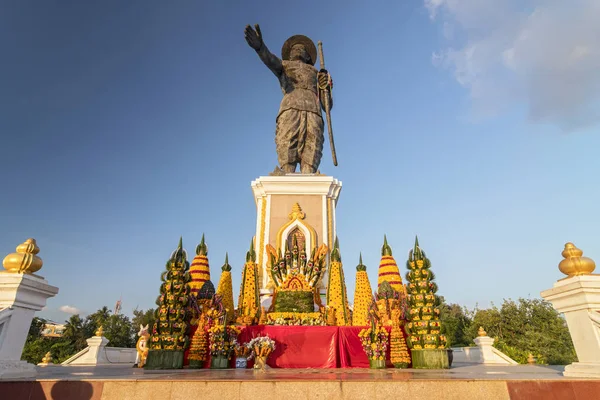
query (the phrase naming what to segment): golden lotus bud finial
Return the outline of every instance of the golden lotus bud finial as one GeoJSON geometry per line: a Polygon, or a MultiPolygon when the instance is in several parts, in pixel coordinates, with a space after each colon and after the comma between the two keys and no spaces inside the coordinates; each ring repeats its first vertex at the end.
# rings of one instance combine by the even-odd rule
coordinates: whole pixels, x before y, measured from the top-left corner
{"type": "Polygon", "coordinates": [[[478,336],[487,336],[487,333],[481,325],[478,330],[478,336]]]}
{"type": "Polygon", "coordinates": [[[527,360],[528,364],[535,364],[536,362],[536,361],[532,353],[529,353],[527,360]]]}
{"type": "Polygon", "coordinates": [[[100,337],[104,336],[103,335],[103,326],[101,326],[96,330],[95,335],[95,336],[100,337]]]}
{"type": "Polygon", "coordinates": [[[574,276],[591,274],[595,268],[595,262],[591,259],[587,257],[583,257],[583,251],[577,248],[573,243],[569,242],[565,244],[564,250],[561,253],[564,258],[559,264],[559,270],[570,277],[574,276]]]}
{"type": "Polygon", "coordinates": [[[37,256],[40,250],[35,239],[29,238],[23,243],[16,247],[16,253],[12,253],[6,256],[3,261],[3,265],[5,269],[12,273],[24,273],[31,274],[37,272],[42,268],[43,262],[41,258],[37,256]]]}
{"type": "Polygon", "coordinates": [[[48,364],[53,361],[52,360],[51,353],[49,352],[48,351],[42,359],[42,363],[44,364],[48,364]]]}

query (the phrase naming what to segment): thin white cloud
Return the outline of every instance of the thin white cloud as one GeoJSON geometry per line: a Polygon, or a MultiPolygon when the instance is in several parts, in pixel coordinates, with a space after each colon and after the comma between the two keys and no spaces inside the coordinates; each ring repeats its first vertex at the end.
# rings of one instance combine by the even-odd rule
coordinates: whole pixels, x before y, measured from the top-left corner
{"type": "Polygon", "coordinates": [[[423,0],[432,19],[442,24],[443,30],[448,41],[448,47],[434,53],[432,62],[451,71],[457,82],[469,91],[476,117],[496,114],[508,107],[518,104],[526,105],[530,121],[554,124],[564,131],[573,131],[600,123],[600,22],[600,0],[423,0]]]}
{"type": "Polygon", "coordinates": [[[68,314],[74,315],[76,314],[80,314],[80,310],[78,308],[68,305],[64,305],[60,307],[59,306],[59,310],[68,314]]]}

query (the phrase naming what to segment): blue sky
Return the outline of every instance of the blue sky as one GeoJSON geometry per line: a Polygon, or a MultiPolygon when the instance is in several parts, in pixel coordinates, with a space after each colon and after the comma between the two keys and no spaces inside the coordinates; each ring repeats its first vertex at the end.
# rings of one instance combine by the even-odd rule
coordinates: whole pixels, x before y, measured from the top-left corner
{"type": "Polygon", "coordinates": [[[267,46],[278,55],[284,39],[299,32],[323,43],[327,67],[333,76],[335,105],[332,115],[339,166],[333,167],[327,142],[320,170],[344,182],[337,209],[338,233],[349,294],[353,292],[359,250],[374,284],[384,232],[403,273],[406,256],[416,233],[432,262],[440,290],[447,300],[472,307],[500,303],[503,298],[536,297],[562,276],[557,268],[564,242],[573,241],[585,254],[600,261],[598,128],[600,81],[596,22],[600,8],[590,0],[576,0],[568,13],[558,1],[501,2],[502,12],[494,12],[495,1],[415,0],[372,4],[261,2],[260,6],[241,2],[148,1],[66,2],[11,2],[0,5],[0,47],[4,50],[0,67],[0,255],[5,256],[28,237],[36,238],[45,264],[40,274],[61,290],[40,315],[61,321],[70,316],[59,308],[89,313],[122,297],[124,313],[154,307],[164,266],[180,235],[190,253],[206,234],[213,282],[217,284],[224,255],[228,251],[237,296],[245,253],[255,229],[256,210],[249,182],[272,171],[277,162],[274,141],[274,121],[282,95],[276,80],[244,41],[243,26],[259,22],[267,46]]]}

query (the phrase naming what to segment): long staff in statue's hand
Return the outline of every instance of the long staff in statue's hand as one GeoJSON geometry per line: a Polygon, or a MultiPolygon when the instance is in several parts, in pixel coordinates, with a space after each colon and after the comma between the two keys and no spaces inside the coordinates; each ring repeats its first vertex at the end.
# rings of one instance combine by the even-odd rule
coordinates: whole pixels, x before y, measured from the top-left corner
{"type": "MultiPolygon", "coordinates": [[[[330,102],[329,104],[331,89],[329,83],[323,87],[319,86],[320,89],[326,91],[324,98],[324,103],[326,114],[327,123],[329,138],[332,154],[332,158],[334,166],[338,166],[334,141],[331,121],[330,108],[330,102]]],[[[326,72],[322,46],[322,42],[318,40],[318,49],[319,53],[320,65],[321,72],[326,72]]]]}

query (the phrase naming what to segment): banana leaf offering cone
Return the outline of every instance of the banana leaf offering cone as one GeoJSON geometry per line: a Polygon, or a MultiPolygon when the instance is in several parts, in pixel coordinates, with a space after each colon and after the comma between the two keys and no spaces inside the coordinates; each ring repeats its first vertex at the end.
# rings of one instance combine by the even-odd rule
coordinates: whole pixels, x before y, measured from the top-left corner
{"type": "Polygon", "coordinates": [[[246,256],[246,262],[243,269],[241,286],[238,304],[238,322],[247,325],[254,323],[260,308],[259,286],[258,279],[258,268],[256,262],[256,254],[254,250],[254,239],[250,243],[250,248],[246,256]]]}
{"type": "Polygon", "coordinates": [[[378,273],[378,288],[384,282],[388,282],[393,289],[399,293],[406,294],[406,290],[404,286],[400,275],[398,266],[392,254],[392,249],[388,244],[386,236],[384,234],[384,242],[381,253],[382,254],[378,273]]]}
{"type": "Polygon", "coordinates": [[[406,325],[408,337],[408,344],[411,349],[413,368],[449,368],[446,338],[441,332],[440,309],[440,298],[436,293],[438,289],[437,285],[434,281],[435,276],[431,270],[431,262],[419,245],[418,238],[415,238],[414,248],[409,252],[407,267],[409,271],[406,275],[408,286],[409,321],[406,325]]]}
{"type": "Polygon", "coordinates": [[[197,297],[198,293],[205,283],[210,281],[210,269],[207,255],[208,253],[208,249],[205,240],[204,233],[200,243],[196,248],[196,255],[192,261],[189,271],[191,277],[190,286],[192,295],[197,297]]]}
{"type": "Polygon", "coordinates": [[[225,308],[226,312],[226,317],[227,323],[234,323],[234,302],[233,297],[232,284],[231,267],[228,262],[228,256],[226,253],[224,265],[221,267],[222,271],[218,286],[216,291],[222,298],[222,303],[225,308]]]}
{"type": "Polygon", "coordinates": [[[357,267],[354,301],[354,306],[352,320],[352,326],[367,326],[369,323],[369,307],[372,301],[372,295],[371,288],[365,265],[363,265],[362,258],[361,254],[359,258],[359,263],[357,267]]]}
{"type": "Polygon", "coordinates": [[[189,262],[187,262],[187,254],[182,245],[182,238],[166,265],[166,270],[161,275],[162,282],[160,289],[160,294],[156,301],[157,309],[155,313],[156,321],[153,326],[150,339],[148,357],[144,368],[149,370],[154,369],[178,369],[183,367],[184,357],[184,351],[188,348],[189,340],[187,335],[188,327],[187,319],[188,315],[189,285],[190,278],[189,271],[189,262]]]}
{"type": "Polygon", "coordinates": [[[339,247],[338,239],[336,237],[334,247],[331,253],[331,264],[329,274],[329,279],[326,298],[328,307],[335,309],[335,322],[337,326],[346,326],[351,325],[351,318],[347,298],[347,292],[339,247]]]}

